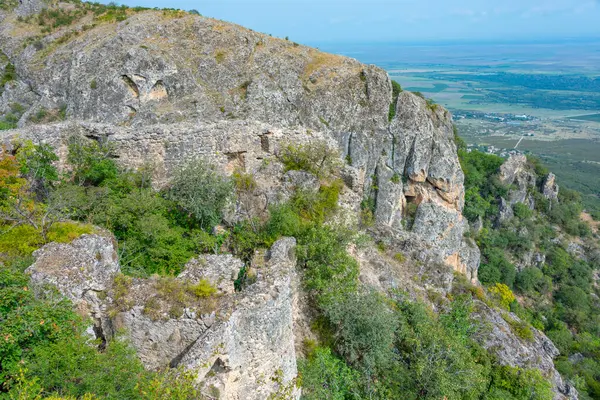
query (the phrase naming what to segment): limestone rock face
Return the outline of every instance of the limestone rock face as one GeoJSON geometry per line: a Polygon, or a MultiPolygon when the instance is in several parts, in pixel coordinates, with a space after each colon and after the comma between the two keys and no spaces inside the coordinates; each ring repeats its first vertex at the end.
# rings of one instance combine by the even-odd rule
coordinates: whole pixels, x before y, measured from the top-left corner
{"type": "Polygon", "coordinates": [[[293,306],[295,278],[295,259],[294,250],[297,242],[292,238],[284,238],[275,243],[270,250],[265,267],[257,270],[258,275],[257,282],[248,288],[236,307],[224,321],[217,323],[206,332],[201,339],[195,342],[181,359],[180,364],[189,369],[198,370],[198,381],[205,381],[205,385],[216,387],[225,399],[265,399],[272,393],[296,399],[299,395],[294,382],[297,374],[293,324],[293,306]]]}
{"type": "Polygon", "coordinates": [[[498,209],[499,211],[497,221],[497,225],[500,225],[505,221],[509,220],[514,217],[514,212],[511,205],[503,198],[500,198],[500,201],[498,209]]]}
{"type": "Polygon", "coordinates": [[[46,285],[54,286],[65,296],[71,300],[80,314],[91,317],[93,322],[93,329],[97,337],[105,340],[107,335],[112,334],[112,323],[107,317],[104,299],[113,282],[114,278],[120,271],[120,267],[112,238],[107,236],[94,234],[95,235],[84,235],[68,244],[56,243],[51,243],[38,250],[33,254],[37,261],[25,271],[31,276],[31,284],[41,290],[46,285]]]}
{"type": "Polygon", "coordinates": [[[124,329],[138,356],[146,368],[153,369],[182,366],[197,373],[198,384],[208,393],[218,390],[222,399],[264,399],[272,395],[298,398],[294,327],[294,298],[296,294],[295,253],[296,240],[292,238],[279,239],[268,252],[266,262],[256,268],[256,282],[240,292],[233,292],[233,281],[244,263],[229,255],[208,255],[192,260],[177,278],[129,278],[118,275],[120,270],[112,239],[101,235],[85,235],[69,244],[52,243],[35,252],[36,262],[26,271],[31,275],[32,285],[36,290],[43,290],[48,285],[53,286],[74,302],[82,316],[93,318],[95,336],[109,341],[117,331],[124,329]],[[202,279],[206,279],[219,289],[219,293],[207,299],[198,299],[188,292],[202,279]]]}
{"type": "Polygon", "coordinates": [[[195,285],[203,279],[209,282],[223,294],[233,294],[235,290],[233,283],[241,269],[244,265],[242,261],[230,255],[203,255],[189,261],[184,268],[184,270],[179,274],[178,279],[187,281],[195,285]],[[205,267],[210,264],[210,268],[205,267]]]}
{"type": "Polygon", "coordinates": [[[475,318],[490,325],[490,330],[481,334],[478,339],[484,348],[492,351],[496,356],[500,364],[514,367],[531,368],[539,369],[544,377],[548,378],[553,384],[554,400],[578,399],[577,390],[571,385],[564,381],[554,366],[553,359],[558,356],[559,352],[550,339],[535,328],[531,328],[533,339],[524,339],[515,334],[511,326],[506,319],[519,323],[521,320],[513,313],[499,311],[491,308],[480,302],[476,302],[475,318]]]}
{"type": "Polygon", "coordinates": [[[536,188],[536,175],[529,166],[525,155],[511,155],[507,161],[500,166],[500,178],[501,182],[507,185],[513,185],[517,188],[509,191],[509,202],[511,206],[518,202],[525,204],[532,208],[533,204],[527,189],[531,187],[536,188]]]}
{"type": "Polygon", "coordinates": [[[558,196],[559,188],[555,181],[556,177],[553,173],[549,173],[545,179],[543,183],[542,189],[542,193],[547,199],[552,200],[557,200],[558,196]]]}

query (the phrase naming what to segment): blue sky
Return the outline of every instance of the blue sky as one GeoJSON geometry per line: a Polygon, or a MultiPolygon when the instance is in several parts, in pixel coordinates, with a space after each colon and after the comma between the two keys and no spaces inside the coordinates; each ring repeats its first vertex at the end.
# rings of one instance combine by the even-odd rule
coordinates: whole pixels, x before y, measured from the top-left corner
{"type": "Polygon", "coordinates": [[[472,40],[520,40],[553,38],[600,37],[600,0],[454,0],[231,0],[120,0],[119,4],[195,9],[204,15],[240,24],[258,31],[281,37],[289,36],[290,40],[311,44],[331,42],[344,42],[397,41],[406,42],[472,40]]]}

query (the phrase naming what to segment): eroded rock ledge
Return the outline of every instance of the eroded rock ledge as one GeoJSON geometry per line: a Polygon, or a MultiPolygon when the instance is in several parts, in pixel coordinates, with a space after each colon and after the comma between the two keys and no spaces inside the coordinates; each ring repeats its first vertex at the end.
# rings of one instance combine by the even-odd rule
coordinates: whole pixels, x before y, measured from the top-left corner
{"type": "Polygon", "coordinates": [[[27,271],[31,276],[32,286],[41,291],[48,284],[54,286],[74,303],[79,313],[92,319],[93,323],[90,333],[103,340],[111,340],[122,328],[146,368],[155,369],[181,366],[197,374],[197,380],[208,394],[218,392],[223,399],[263,399],[275,394],[286,394],[290,399],[300,396],[295,384],[297,374],[294,341],[293,306],[296,282],[294,250],[297,242],[292,238],[282,238],[271,247],[261,268],[256,268],[257,281],[240,293],[233,290],[235,276],[243,264],[231,255],[207,255],[191,261],[176,279],[153,277],[147,279],[131,278],[120,275],[120,267],[112,238],[101,235],[84,235],[69,244],[50,243],[35,253],[36,261],[27,271]],[[181,299],[186,293],[177,291],[199,283],[203,279],[207,279],[219,292],[205,299],[191,297],[189,304],[182,304],[181,299]]]}

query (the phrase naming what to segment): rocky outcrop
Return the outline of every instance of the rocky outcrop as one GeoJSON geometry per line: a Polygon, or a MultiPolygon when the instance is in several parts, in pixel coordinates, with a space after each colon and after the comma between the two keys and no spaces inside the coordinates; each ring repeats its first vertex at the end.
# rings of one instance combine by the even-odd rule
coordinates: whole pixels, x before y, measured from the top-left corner
{"type": "Polygon", "coordinates": [[[217,324],[192,345],[179,362],[181,366],[198,371],[198,381],[204,381],[204,385],[217,388],[224,399],[264,399],[271,395],[275,398],[296,398],[300,395],[295,383],[297,373],[294,343],[293,316],[295,273],[295,252],[296,241],[292,238],[284,238],[274,244],[267,255],[268,259],[264,268],[257,269],[257,282],[246,289],[226,321],[217,324]]]}
{"type": "Polygon", "coordinates": [[[542,187],[542,193],[546,199],[551,200],[558,200],[558,196],[559,188],[556,182],[556,178],[553,173],[549,173],[544,180],[542,187]]]}
{"type": "MultiPolygon", "coordinates": [[[[0,113],[7,114],[17,102],[23,109],[17,129],[0,133],[7,148],[16,136],[54,145],[64,167],[68,138],[74,135],[112,143],[117,161],[126,169],[152,165],[155,185],[160,189],[184,162],[202,156],[228,175],[237,170],[252,175],[256,185],[241,193],[224,220],[231,224],[250,217],[264,217],[271,205],[287,200],[297,188],[315,193],[323,182],[306,171],[286,171],[278,157],[283,146],[320,141],[335,149],[345,163],[337,175],[345,182],[340,194],[340,222],[357,224],[363,201],[372,206],[375,239],[384,244],[384,252],[371,247],[350,249],[360,264],[361,282],[384,291],[400,288],[419,298],[431,291],[447,295],[457,271],[476,284],[480,253],[473,241],[464,237],[469,227],[461,212],[464,205],[464,177],[456,154],[451,117],[446,110],[406,91],[393,100],[390,77],[381,69],[205,17],[149,10],[130,14],[124,22],[95,22],[89,12],[72,24],[42,36],[40,27],[0,10],[0,48],[16,68],[17,79],[7,84],[0,99],[0,113]],[[395,116],[389,121],[389,108],[395,109],[395,116]]],[[[94,334],[108,341],[117,330],[124,329],[144,364],[150,369],[181,366],[196,372],[198,381],[209,394],[228,399],[262,399],[274,396],[298,398],[294,326],[307,327],[302,318],[302,293],[295,290],[294,238],[278,240],[265,257],[255,256],[256,282],[236,293],[233,281],[244,263],[230,255],[201,256],[191,261],[177,278],[128,278],[121,275],[111,238],[91,234],[68,244],[51,244],[36,252],[36,263],[28,270],[36,287],[52,284],[94,320],[94,334]],[[209,281],[219,293],[207,297],[194,294],[203,280],[209,281]]],[[[508,364],[539,367],[555,382],[557,393],[572,394],[551,365],[554,351],[538,331],[533,345],[520,340],[496,311],[482,308],[481,317],[498,327],[482,342],[508,364]]],[[[533,206],[529,190],[537,182],[523,155],[509,159],[500,169],[503,183],[514,186],[504,207],[508,216],[517,201],[533,206]]],[[[34,14],[44,4],[39,0],[23,0],[18,15],[34,14]]],[[[550,199],[556,191],[549,177],[543,193],[550,199]]]]}
{"type": "Polygon", "coordinates": [[[196,373],[198,383],[209,395],[219,392],[222,399],[260,399],[280,395],[284,398],[298,398],[299,394],[296,384],[296,365],[293,308],[296,282],[295,267],[295,238],[285,238],[276,242],[269,251],[264,262],[256,266],[256,282],[240,292],[233,292],[234,281],[243,263],[229,255],[207,255],[191,261],[177,278],[130,278],[119,274],[120,268],[111,238],[101,235],[85,235],[69,244],[50,243],[35,253],[36,261],[27,271],[31,276],[32,286],[40,291],[51,285],[72,300],[82,316],[92,318],[94,336],[110,341],[115,332],[124,331],[146,368],[153,369],[181,366],[196,373]],[[219,292],[208,297],[194,296],[196,285],[203,280],[208,280],[219,292]]]}
{"type": "Polygon", "coordinates": [[[522,203],[528,206],[531,210],[535,209],[535,203],[534,192],[540,193],[545,199],[549,200],[548,207],[552,207],[552,203],[558,201],[558,196],[559,188],[557,184],[555,175],[551,173],[544,177],[540,186],[538,183],[538,178],[533,165],[529,163],[525,155],[512,155],[501,165],[499,177],[500,182],[509,187],[508,194],[508,201],[500,197],[499,212],[498,217],[496,221],[498,225],[514,216],[512,207],[517,203],[522,203]]]}
{"type": "Polygon", "coordinates": [[[535,202],[528,190],[531,188],[536,188],[536,175],[529,164],[525,155],[511,155],[507,161],[503,163],[500,169],[500,181],[506,185],[512,186],[508,200],[511,206],[518,202],[528,205],[533,210],[535,202]]]}
{"type": "Polygon", "coordinates": [[[481,302],[476,302],[474,317],[490,328],[482,331],[477,339],[483,347],[493,352],[500,364],[515,367],[539,369],[544,377],[550,380],[553,385],[554,400],[573,400],[578,398],[577,390],[570,384],[564,381],[554,366],[553,359],[559,355],[559,351],[548,337],[534,328],[530,328],[533,337],[522,337],[515,333],[513,326],[518,326],[521,322],[518,316],[512,313],[496,310],[481,302]]]}
{"type": "Polygon", "coordinates": [[[41,291],[47,285],[54,287],[73,302],[79,314],[91,318],[90,334],[104,341],[113,333],[112,323],[107,316],[107,305],[105,301],[108,290],[112,287],[113,281],[120,269],[114,241],[110,236],[93,234],[95,235],[84,235],[68,244],[58,243],[51,243],[33,253],[36,260],[26,271],[31,277],[32,286],[41,291]]]}
{"type": "Polygon", "coordinates": [[[497,226],[499,226],[504,222],[509,220],[514,217],[514,212],[511,205],[504,198],[500,198],[499,204],[498,207],[498,217],[496,223],[497,226]]]}

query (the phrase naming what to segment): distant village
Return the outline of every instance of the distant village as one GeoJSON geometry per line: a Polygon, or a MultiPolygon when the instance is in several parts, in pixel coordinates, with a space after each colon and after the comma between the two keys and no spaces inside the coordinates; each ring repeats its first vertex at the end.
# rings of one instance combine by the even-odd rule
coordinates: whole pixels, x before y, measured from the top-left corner
{"type": "Polygon", "coordinates": [[[490,113],[486,113],[475,111],[454,110],[453,113],[453,120],[466,119],[470,119],[487,120],[495,122],[504,122],[508,124],[512,124],[517,125],[522,122],[529,121],[535,121],[540,119],[533,116],[522,114],[512,114],[490,113]]]}
{"type": "Polygon", "coordinates": [[[467,151],[470,152],[474,150],[490,154],[494,154],[499,156],[503,158],[507,158],[512,155],[516,155],[525,154],[528,152],[524,152],[517,149],[509,149],[499,148],[495,146],[491,145],[488,146],[484,145],[467,145],[467,151]]]}

